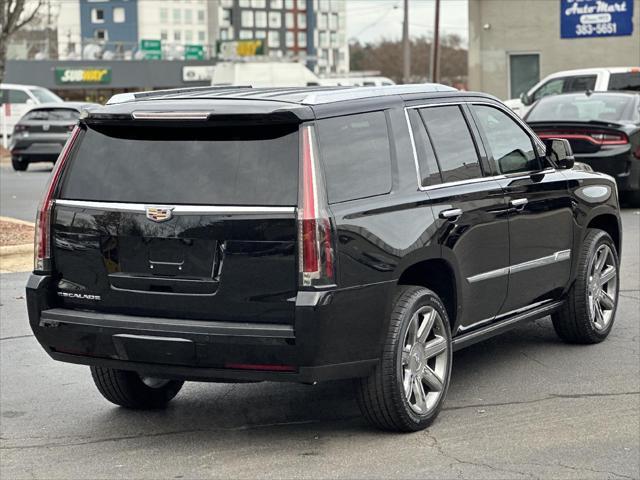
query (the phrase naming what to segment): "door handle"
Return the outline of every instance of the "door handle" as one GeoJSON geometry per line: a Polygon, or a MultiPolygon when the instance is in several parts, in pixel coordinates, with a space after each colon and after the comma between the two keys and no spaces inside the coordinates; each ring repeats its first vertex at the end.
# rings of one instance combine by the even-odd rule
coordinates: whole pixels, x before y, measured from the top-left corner
{"type": "Polygon", "coordinates": [[[519,198],[510,201],[510,205],[515,208],[516,211],[522,211],[528,203],[528,199],[526,198],[519,198]]]}
{"type": "Polygon", "coordinates": [[[456,209],[450,209],[442,211],[438,214],[441,219],[446,219],[452,221],[456,220],[458,218],[463,214],[462,210],[458,208],[454,208],[456,209]]]}

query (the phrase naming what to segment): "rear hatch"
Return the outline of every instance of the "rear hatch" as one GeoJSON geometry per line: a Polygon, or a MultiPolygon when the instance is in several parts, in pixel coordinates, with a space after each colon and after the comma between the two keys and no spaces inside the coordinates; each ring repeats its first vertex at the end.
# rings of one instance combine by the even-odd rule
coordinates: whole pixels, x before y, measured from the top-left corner
{"type": "Polygon", "coordinates": [[[298,281],[296,249],[297,228],[295,212],[298,198],[299,136],[297,123],[215,125],[204,122],[184,121],[178,124],[162,122],[84,124],[58,191],[52,220],[53,260],[59,299],[63,307],[115,313],[190,319],[294,324],[294,303],[298,281]]]}

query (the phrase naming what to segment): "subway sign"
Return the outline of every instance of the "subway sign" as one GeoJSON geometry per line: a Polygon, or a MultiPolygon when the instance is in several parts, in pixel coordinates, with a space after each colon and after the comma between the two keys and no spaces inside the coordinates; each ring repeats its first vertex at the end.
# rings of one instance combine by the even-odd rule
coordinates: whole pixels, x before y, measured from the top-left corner
{"type": "Polygon", "coordinates": [[[88,84],[107,84],[111,83],[111,68],[73,68],[55,67],[55,83],[61,85],[88,84]]]}

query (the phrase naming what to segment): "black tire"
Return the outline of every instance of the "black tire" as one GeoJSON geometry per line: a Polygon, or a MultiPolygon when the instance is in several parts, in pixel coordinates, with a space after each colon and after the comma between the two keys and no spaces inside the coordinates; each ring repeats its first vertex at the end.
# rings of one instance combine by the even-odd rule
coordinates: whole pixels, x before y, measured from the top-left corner
{"type": "Polygon", "coordinates": [[[606,339],[612,328],[618,303],[619,281],[617,277],[619,270],[619,260],[615,244],[609,235],[604,231],[596,229],[588,229],[579,255],[576,279],[569,292],[567,300],[561,309],[552,315],[552,320],[554,328],[559,337],[568,343],[587,344],[599,343],[606,339]],[[589,283],[595,254],[603,245],[611,250],[616,276],[615,289],[611,296],[615,302],[611,312],[610,319],[604,328],[599,328],[590,307],[589,296],[589,283]]]}
{"type": "Polygon", "coordinates": [[[27,170],[29,162],[22,159],[20,157],[12,156],[11,160],[12,166],[15,171],[23,171],[27,170]]]}
{"type": "MultiPolygon", "coordinates": [[[[442,406],[448,389],[452,362],[451,336],[448,316],[444,305],[435,293],[423,287],[411,286],[400,286],[395,296],[387,335],[384,344],[380,362],[369,376],[355,381],[356,398],[363,416],[374,426],[384,430],[406,432],[418,431],[428,427],[436,418],[442,406]],[[403,363],[403,349],[414,314],[425,307],[430,307],[437,312],[441,319],[437,332],[446,343],[446,352],[441,380],[443,387],[433,406],[428,409],[425,414],[418,414],[412,408],[404,390],[403,377],[410,366],[403,363]]],[[[406,353],[410,357],[414,353],[412,348],[410,353],[406,353]]]]}
{"type": "Polygon", "coordinates": [[[164,408],[177,394],[183,386],[183,381],[168,380],[153,388],[144,383],[139,374],[135,372],[98,367],[90,367],[94,383],[104,398],[117,405],[132,409],[157,409],[164,408]]]}

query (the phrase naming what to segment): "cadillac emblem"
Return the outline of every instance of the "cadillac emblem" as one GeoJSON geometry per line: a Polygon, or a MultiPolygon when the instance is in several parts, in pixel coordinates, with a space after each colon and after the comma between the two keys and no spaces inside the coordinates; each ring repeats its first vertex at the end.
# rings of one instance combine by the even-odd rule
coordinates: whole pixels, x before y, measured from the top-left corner
{"type": "Polygon", "coordinates": [[[172,211],[174,207],[154,207],[148,206],[150,207],[146,207],[146,217],[150,220],[157,222],[164,222],[170,220],[172,217],[172,211]]]}

